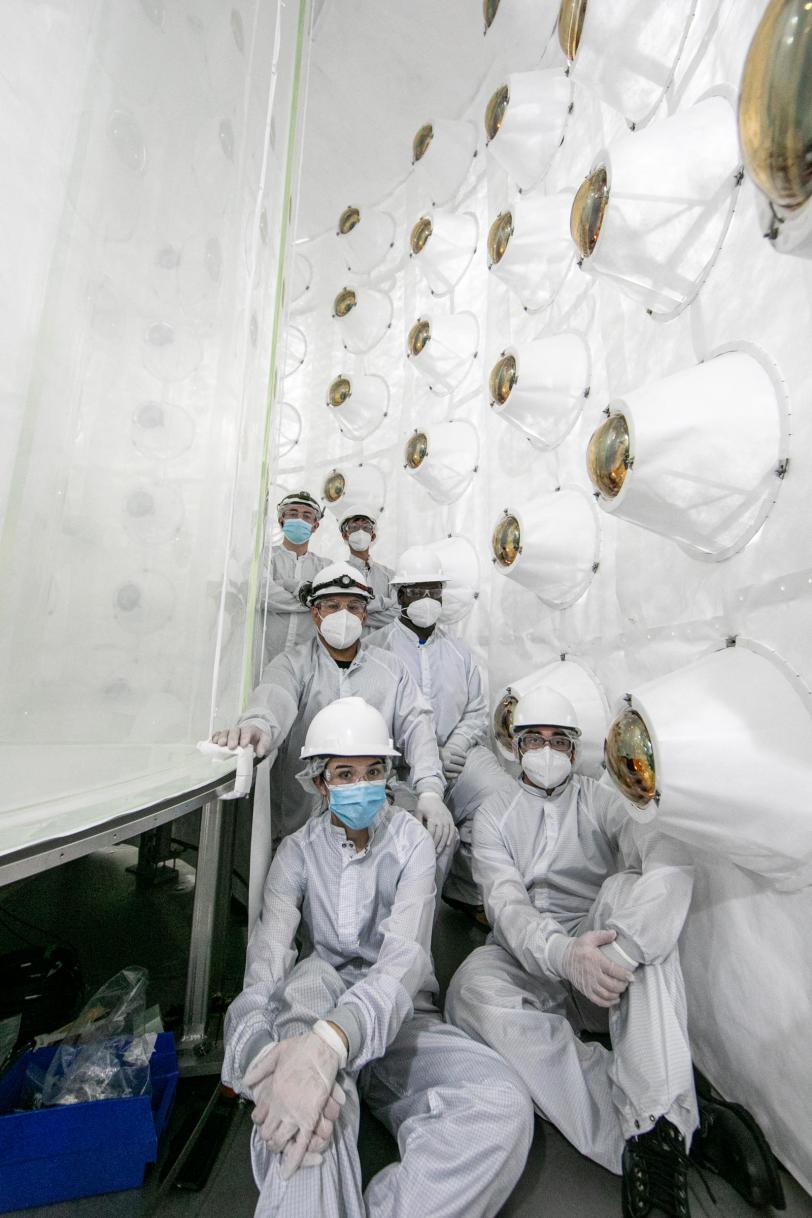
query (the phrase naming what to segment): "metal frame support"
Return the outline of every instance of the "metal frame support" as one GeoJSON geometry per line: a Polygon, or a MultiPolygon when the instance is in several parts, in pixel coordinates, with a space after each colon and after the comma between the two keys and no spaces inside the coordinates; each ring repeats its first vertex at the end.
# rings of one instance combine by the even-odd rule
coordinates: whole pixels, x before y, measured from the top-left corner
{"type": "Polygon", "coordinates": [[[197,867],[195,879],[195,902],[192,908],[189,966],[186,973],[186,1000],[184,1006],[184,1031],[180,1049],[200,1049],[206,1051],[206,1030],[212,978],[212,945],[219,912],[218,889],[222,890],[224,855],[228,855],[229,879],[231,868],[231,850],[223,850],[225,822],[234,830],[233,816],[226,817],[223,802],[214,797],[203,804],[200,821],[200,842],[197,849],[197,867]]]}

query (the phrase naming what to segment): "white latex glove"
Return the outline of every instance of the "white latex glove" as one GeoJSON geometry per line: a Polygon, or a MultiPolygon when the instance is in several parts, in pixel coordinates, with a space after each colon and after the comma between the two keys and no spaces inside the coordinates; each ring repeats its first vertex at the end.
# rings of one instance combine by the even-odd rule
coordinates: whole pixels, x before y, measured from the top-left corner
{"type": "Polygon", "coordinates": [[[455,778],[461,773],[464,766],[468,750],[466,743],[463,743],[461,737],[456,737],[453,733],[444,746],[440,747],[439,751],[443,769],[446,778],[455,778]]]}
{"type": "Polygon", "coordinates": [[[291,1175],[302,1164],[311,1136],[316,1130],[334,1086],[340,1062],[338,1054],[313,1031],[278,1042],[260,1054],[245,1073],[244,1084],[252,1090],[255,1106],[252,1119],[259,1127],[262,1138],[272,1151],[281,1152],[294,1140],[288,1152],[286,1167],[291,1175]]]}
{"type": "Polygon", "coordinates": [[[564,952],[560,969],[568,981],[597,1006],[607,1008],[618,1005],[622,995],[633,980],[633,974],[607,958],[600,949],[602,945],[609,943],[617,936],[615,931],[591,931],[569,940],[564,952]]]}
{"type": "Polygon", "coordinates": [[[415,813],[419,820],[423,823],[433,839],[436,853],[441,853],[453,840],[454,846],[460,840],[451,813],[439,795],[433,792],[427,792],[418,796],[415,813]]]}
{"type": "Polygon", "coordinates": [[[214,732],[211,737],[212,743],[231,749],[252,746],[255,754],[258,758],[266,757],[269,752],[271,745],[271,738],[269,734],[256,726],[235,726],[228,729],[214,732]]]}
{"type": "Polygon", "coordinates": [[[280,1175],[282,1179],[287,1180],[300,1168],[316,1167],[320,1165],[325,1151],[333,1135],[334,1127],[346,1098],[343,1089],[336,1083],[315,1129],[308,1138],[301,1130],[288,1142],[281,1154],[280,1175]],[[302,1142],[306,1143],[304,1154],[300,1157],[302,1142]]]}

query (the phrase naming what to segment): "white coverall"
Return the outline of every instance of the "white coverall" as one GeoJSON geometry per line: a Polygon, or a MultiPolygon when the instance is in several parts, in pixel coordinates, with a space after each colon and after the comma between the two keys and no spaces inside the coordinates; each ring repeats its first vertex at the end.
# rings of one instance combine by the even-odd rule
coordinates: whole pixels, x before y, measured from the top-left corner
{"type": "Polygon", "coordinates": [[[445,799],[459,831],[460,841],[443,891],[448,896],[471,905],[481,905],[482,896],[473,876],[473,862],[472,841],[475,813],[484,800],[498,790],[513,791],[515,783],[488,747],[476,744],[468,754],[462,772],[450,786],[445,799]]]}
{"type": "Polygon", "coordinates": [[[302,582],[311,581],[331,560],[309,551],[301,557],[282,545],[275,545],[271,547],[269,567],[267,547],[263,552],[258,587],[255,655],[262,656],[254,674],[259,681],[262,668],[275,656],[312,638],[315,633],[310,611],[300,603],[295,591],[302,582]]]}
{"type": "Polygon", "coordinates": [[[271,774],[271,809],[274,841],[300,828],[319,806],[319,798],[304,791],[295,777],[302,767],[300,753],[308,728],[316,713],[338,698],[358,695],[381,712],[392,734],[393,742],[410,768],[412,784],[419,793],[432,791],[442,796],[445,786],[435,737],[431,709],[401,661],[390,653],[361,641],[357,654],[347,669],[339,666],[317,636],[307,643],[276,656],[264,670],[262,680],[250,696],[238,726],[256,726],[271,735],[271,748],[278,750],[271,774]]]}
{"type": "Polygon", "coordinates": [[[320,1167],[300,1169],[286,1184],[278,1174],[280,1156],[269,1151],[254,1129],[251,1160],[260,1195],[255,1218],[483,1218],[497,1213],[521,1175],[532,1138],[533,1107],[523,1083],[495,1053],[442,1022],[432,1000],[437,988],[430,955],[435,865],[433,844],[425,830],[407,811],[388,804],[372,824],[368,846],[360,853],[325,811],[282,842],[266,880],[262,912],[249,938],[245,987],[226,1013],[223,1082],[240,1092],[248,1065],[265,1044],[308,1031],[319,1017],[339,1023],[349,1040],[349,1064],[337,1077],[347,1096],[320,1167]],[[359,1094],[398,1141],[401,1160],[377,1173],[362,1196],[358,1151],[359,1094]],[[298,964],[295,940],[298,931],[303,945],[298,964]]]}
{"type": "Polygon", "coordinates": [[[400,613],[396,595],[390,590],[390,580],[393,573],[392,569],[374,561],[365,562],[351,553],[346,561],[358,570],[364,580],[372,589],[375,594],[374,598],[367,606],[368,620],[364,630],[364,637],[368,637],[372,632],[384,627],[400,613]]]}
{"type": "Polygon", "coordinates": [[[446,1001],[446,1018],[494,1048],[521,1072],[539,1112],[555,1124],[578,1150],[618,1174],[625,1140],[649,1129],[664,1114],[689,1141],[697,1120],[684,988],[677,943],[690,904],[693,876],[679,845],[632,821],[618,797],[593,779],[575,775],[555,800],[523,782],[514,782],[512,792],[499,791],[484,801],[474,820],[474,870],[493,932],[485,946],[474,951],[453,976],[446,1001]],[[607,1015],[562,979],[560,965],[567,938],[591,930],[616,930],[616,942],[639,966],[619,1005],[607,1011],[613,1051],[579,1040],[574,1029],[602,1030],[607,1015]]]}
{"type": "MultiPolygon", "coordinates": [[[[397,620],[368,636],[367,643],[385,648],[401,658],[432,707],[438,744],[442,747],[453,734],[468,751],[487,738],[489,726],[488,710],[483,691],[480,671],[467,645],[438,626],[424,643],[412,629],[397,620]]],[[[446,894],[473,905],[480,904],[480,897],[472,876],[470,852],[471,820],[478,801],[452,799],[454,788],[463,777],[469,763],[467,758],[462,774],[449,784],[448,802],[460,836],[460,843],[453,856],[448,852],[440,873],[448,878],[442,889],[446,894]]],[[[399,792],[398,796],[408,807],[408,794],[399,792]]],[[[485,776],[480,766],[479,777],[485,776]]]]}

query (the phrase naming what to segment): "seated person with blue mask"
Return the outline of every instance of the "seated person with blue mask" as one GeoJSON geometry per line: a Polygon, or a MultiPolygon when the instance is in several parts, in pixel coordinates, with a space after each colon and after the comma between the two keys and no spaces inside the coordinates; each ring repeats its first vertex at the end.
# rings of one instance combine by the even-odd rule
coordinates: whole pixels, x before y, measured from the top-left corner
{"type": "Polygon", "coordinates": [[[256,629],[259,657],[254,676],[259,677],[262,668],[276,655],[312,638],[313,628],[310,615],[297,595],[301,584],[312,581],[318,572],[328,565],[330,560],[309,551],[309,545],[313,534],[319,526],[324,511],[308,491],[298,491],[285,496],[277,506],[277,518],[283,534],[281,544],[264,547],[260,570],[257,605],[258,620],[256,629]]]}
{"type": "Polygon", "coordinates": [[[436,1213],[448,1218],[490,1218],[501,1209],[523,1170],[533,1131],[532,1103],[521,1079],[495,1053],[442,1021],[435,1003],[437,986],[429,950],[435,897],[435,855],[431,838],[414,817],[386,799],[386,780],[395,752],[384,717],[359,697],[335,700],[312,719],[301,754],[300,785],[322,798],[322,812],[282,842],[266,877],[262,912],[249,940],[244,989],[226,1013],[223,1082],[254,1101],[251,1160],[260,1192],[255,1218],[409,1218],[436,1213]],[[363,1191],[358,1153],[359,1097],[399,1142],[400,1161],[381,1170],[363,1191]]]}

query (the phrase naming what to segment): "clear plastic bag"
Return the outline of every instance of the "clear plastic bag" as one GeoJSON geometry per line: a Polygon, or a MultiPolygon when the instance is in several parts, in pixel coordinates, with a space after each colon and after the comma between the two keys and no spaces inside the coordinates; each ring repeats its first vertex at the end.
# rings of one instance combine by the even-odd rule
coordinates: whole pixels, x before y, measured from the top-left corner
{"type": "Polygon", "coordinates": [[[151,1090],[149,1063],[156,1041],[156,1033],[151,1033],[136,1037],[125,1036],[99,1040],[65,1042],[56,1052],[44,1079],[40,1102],[42,1106],[79,1103],[102,1099],[119,1098],[148,1094],[151,1090]]]}
{"type": "Polygon", "coordinates": [[[30,1102],[36,1107],[75,1103],[148,1094],[150,1090],[149,1061],[155,1045],[156,1033],[143,1033],[148,973],[140,967],[130,967],[117,974],[96,992],[70,1027],[68,1034],[57,1049],[43,1078],[40,1071],[31,1070],[28,1077],[30,1102]]]}

